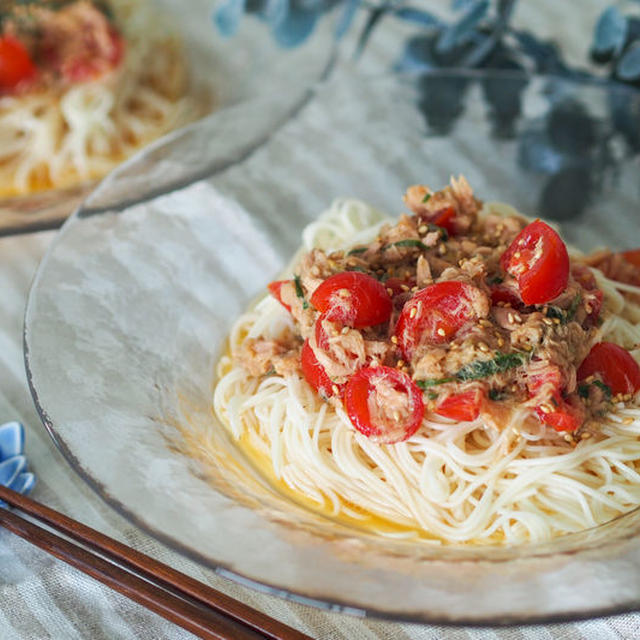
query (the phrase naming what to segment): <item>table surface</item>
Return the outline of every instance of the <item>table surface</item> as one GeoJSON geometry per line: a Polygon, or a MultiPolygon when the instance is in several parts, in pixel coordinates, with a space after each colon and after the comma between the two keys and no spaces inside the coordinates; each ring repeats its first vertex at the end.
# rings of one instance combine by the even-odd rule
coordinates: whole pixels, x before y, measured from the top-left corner
{"type": "MultiPolygon", "coordinates": [[[[640,638],[640,615],[632,614],[575,623],[505,628],[449,628],[361,619],[321,611],[250,590],[218,576],[171,551],[133,526],[108,507],[75,473],[57,450],[39,420],[27,387],[22,354],[22,333],[23,317],[29,286],[38,265],[54,236],[54,232],[0,238],[0,423],[16,419],[24,423],[26,430],[26,454],[39,480],[32,497],[182,571],[316,638],[355,640],[402,639],[493,639],[518,640],[531,638],[598,639],[640,638]]],[[[0,640],[89,638],[93,639],[164,638],[175,640],[193,636],[5,531],[0,529],[0,640]]],[[[589,39],[578,35],[589,33],[605,3],[589,0],[581,3],[581,11],[568,23],[563,17],[562,3],[520,3],[514,24],[536,26],[535,32],[562,38],[564,55],[570,63],[585,62],[589,39]]],[[[437,6],[434,0],[424,4],[437,6]]]]}

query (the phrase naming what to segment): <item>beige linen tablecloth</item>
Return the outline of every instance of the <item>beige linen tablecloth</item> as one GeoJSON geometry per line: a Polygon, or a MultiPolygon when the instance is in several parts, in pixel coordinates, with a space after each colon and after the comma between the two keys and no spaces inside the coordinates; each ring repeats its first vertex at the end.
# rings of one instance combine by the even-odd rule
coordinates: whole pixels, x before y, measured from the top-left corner
{"type": "MultiPolygon", "coordinates": [[[[0,421],[21,420],[26,426],[26,453],[38,480],[33,497],[194,577],[316,638],[324,640],[404,640],[449,639],[453,640],[598,639],[608,640],[640,638],[640,615],[628,615],[575,623],[498,629],[452,628],[384,622],[329,613],[289,602],[242,587],[196,565],[171,551],[130,524],[104,504],[71,469],[55,447],[38,418],[27,387],[22,356],[22,329],[24,309],[31,279],[54,234],[48,232],[0,239],[0,421]]],[[[0,640],[82,639],[109,640],[137,638],[177,640],[193,636],[3,530],[0,530],[0,640]]]]}

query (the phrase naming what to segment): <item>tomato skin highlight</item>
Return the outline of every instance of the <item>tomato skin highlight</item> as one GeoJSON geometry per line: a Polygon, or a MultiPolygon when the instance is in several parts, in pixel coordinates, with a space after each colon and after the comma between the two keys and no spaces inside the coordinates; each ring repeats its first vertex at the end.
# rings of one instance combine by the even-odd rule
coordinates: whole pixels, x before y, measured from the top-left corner
{"type": "Polygon", "coordinates": [[[282,280],[280,281],[274,281],[268,284],[267,287],[272,296],[289,312],[291,312],[291,306],[282,301],[281,292],[282,286],[292,282],[291,280],[282,280]]]}
{"type": "Polygon", "coordinates": [[[516,237],[501,257],[500,262],[503,269],[517,280],[523,302],[528,305],[541,304],[551,301],[565,290],[568,283],[570,264],[567,249],[561,238],[550,226],[540,220],[536,220],[524,228],[516,237]]]}
{"type": "Polygon", "coordinates": [[[336,387],[338,390],[338,394],[340,394],[344,385],[336,385],[328,376],[324,368],[317,359],[307,338],[303,345],[301,353],[301,368],[305,379],[314,390],[320,395],[327,398],[335,395],[336,387]]]}
{"type": "Polygon", "coordinates": [[[607,342],[601,342],[594,345],[591,350],[578,369],[577,378],[580,382],[592,375],[599,375],[604,383],[610,388],[613,394],[632,394],[640,390],[640,366],[629,352],[615,343],[607,342]]]}
{"type": "Polygon", "coordinates": [[[356,430],[380,443],[391,444],[406,440],[418,430],[424,415],[424,405],[421,391],[408,375],[397,369],[384,366],[362,368],[351,377],[346,386],[344,394],[344,402],[347,413],[352,424],[356,430]],[[390,425],[390,422],[374,424],[369,407],[369,399],[378,384],[391,384],[394,390],[405,395],[407,399],[407,411],[390,425]]]}
{"type": "Polygon", "coordinates": [[[489,303],[487,296],[477,288],[459,281],[447,281],[430,285],[419,291],[405,304],[400,314],[395,331],[399,347],[405,359],[410,360],[416,349],[422,344],[439,344],[449,341],[468,321],[478,318],[474,302],[485,301],[488,313],[489,303]]]}
{"type": "Polygon", "coordinates": [[[310,299],[311,304],[322,313],[327,312],[327,319],[355,328],[363,328],[377,325],[388,321],[392,311],[392,301],[384,285],[372,276],[356,271],[345,271],[331,276],[321,283],[313,293],[310,299]]]}
{"type": "Polygon", "coordinates": [[[468,391],[449,395],[436,405],[435,412],[439,415],[461,422],[474,421],[479,415],[484,395],[479,389],[473,389],[468,391]]]}
{"type": "Polygon", "coordinates": [[[29,55],[25,46],[17,39],[10,35],[0,36],[0,91],[10,91],[14,89],[23,81],[27,81],[35,76],[37,70],[29,55]]]}

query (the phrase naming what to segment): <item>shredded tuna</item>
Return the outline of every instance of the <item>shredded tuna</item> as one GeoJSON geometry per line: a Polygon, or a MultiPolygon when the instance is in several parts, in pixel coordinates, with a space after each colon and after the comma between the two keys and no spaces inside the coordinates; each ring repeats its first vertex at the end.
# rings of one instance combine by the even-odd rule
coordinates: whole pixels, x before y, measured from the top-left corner
{"type": "MultiPolygon", "coordinates": [[[[559,403],[584,419],[585,429],[592,429],[593,418],[607,400],[601,389],[578,389],[576,371],[598,337],[597,323],[602,297],[587,263],[600,267],[606,275],[631,281],[628,270],[614,254],[606,253],[573,265],[564,291],[546,304],[527,306],[521,299],[517,280],[502,269],[499,259],[527,222],[521,217],[479,216],[480,206],[464,177],[437,193],[422,184],[408,188],[404,200],[414,215],[402,215],[395,225],[385,225],[373,242],[330,254],[316,248],[302,257],[296,269],[297,278],[281,286],[280,299],[291,311],[298,335],[285,341],[252,341],[239,359],[253,376],[272,370],[293,374],[301,342],[307,339],[316,358],[334,385],[343,385],[362,367],[388,366],[400,368],[425,390],[432,408],[446,398],[471,391],[483,398],[482,409],[488,424],[497,425],[518,406],[525,405],[542,412],[552,412],[559,403]],[[318,286],[331,276],[347,271],[364,272],[382,283],[393,304],[390,316],[382,325],[356,328],[323,318],[309,302],[318,286]],[[441,322],[449,322],[436,307],[408,352],[398,347],[397,323],[403,309],[408,311],[414,295],[437,283],[462,283],[447,290],[465,291],[448,306],[446,313],[465,318],[455,331],[444,341],[433,340],[441,322]],[[446,229],[432,221],[441,220],[446,229]]],[[[386,415],[401,410],[393,401],[406,397],[390,389],[385,390],[386,415]]],[[[423,298],[417,298],[413,306],[421,305],[423,298]]]]}

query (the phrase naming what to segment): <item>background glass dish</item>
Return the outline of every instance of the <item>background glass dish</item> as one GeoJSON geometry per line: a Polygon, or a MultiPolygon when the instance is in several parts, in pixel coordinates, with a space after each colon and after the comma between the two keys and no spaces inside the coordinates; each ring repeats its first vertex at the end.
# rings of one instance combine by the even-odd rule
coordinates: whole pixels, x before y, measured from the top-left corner
{"type": "Polygon", "coordinates": [[[638,93],[557,79],[468,73],[365,78],[344,73],[317,87],[307,104],[286,122],[270,118],[269,101],[249,102],[209,117],[133,159],[105,180],[63,228],[40,267],[29,298],[25,324],[25,357],[30,387],[46,428],[74,468],[109,504],[167,544],[234,579],[299,601],[358,614],[366,613],[410,620],[490,624],[575,618],[633,609],[640,606],[640,510],[602,526],[546,544],[499,548],[440,548],[378,538],[332,521],[293,503],[266,484],[231,442],[210,409],[215,367],[234,319],[283,267],[300,243],[300,231],[338,196],[356,196],[392,213],[402,210],[401,196],[407,185],[422,181],[439,188],[453,174],[464,173],[480,198],[506,200],[530,215],[549,205],[543,196],[551,191],[556,214],[572,215],[562,226],[568,239],[586,249],[601,243],[623,248],[637,244],[637,131],[614,120],[611,113],[639,113],[638,93]],[[217,140],[207,178],[199,164],[205,140],[217,140]],[[210,443],[208,452],[189,457],[182,451],[205,433],[210,443]],[[203,179],[164,193],[165,184],[199,172],[203,179]],[[504,101],[486,101],[487,87],[504,96],[504,101]],[[492,104],[507,104],[512,106],[500,118],[492,104]],[[535,148],[544,162],[532,161],[530,150],[535,148]]]}
{"type": "MultiPolygon", "coordinates": [[[[333,57],[333,19],[320,21],[312,36],[301,47],[286,51],[275,44],[268,31],[256,20],[244,20],[233,39],[222,38],[214,26],[212,16],[215,8],[219,3],[215,0],[190,0],[186,10],[184,3],[177,0],[141,0],[156,5],[159,13],[172,27],[172,33],[178,35],[187,56],[192,94],[210,96],[210,108],[213,112],[246,100],[280,94],[280,107],[284,113],[296,105],[311,85],[319,79],[331,65],[333,57]]],[[[71,188],[47,190],[23,196],[0,199],[0,235],[55,227],[78,207],[97,182],[91,181],[71,188]]],[[[169,188],[168,184],[157,184],[154,188],[161,189],[169,188]]],[[[210,147],[215,147],[215,140],[208,140],[210,147]]],[[[206,166],[206,154],[200,167],[206,166]]]]}

